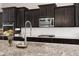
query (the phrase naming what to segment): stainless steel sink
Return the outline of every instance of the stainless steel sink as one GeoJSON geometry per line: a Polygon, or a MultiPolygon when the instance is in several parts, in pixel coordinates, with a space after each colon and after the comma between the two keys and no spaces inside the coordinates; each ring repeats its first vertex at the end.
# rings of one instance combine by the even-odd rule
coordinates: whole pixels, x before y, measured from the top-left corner
{"type": "Polygon", "coordinates": [[[37,37],[55,37],[55,35],[40,35],[37,37]]]}
{"type": "Polygon", "coordinates": [[[29,23],[30,25],[30,37],[31,35],[32,29],[32,25],[30,21],[26,21],[25,24],[25,36],[24,34],[25,39],[23,43],[19,43],[15,46],[18,48],[26,48],[27,47],[27,43],[26,32],[26,24],[29,23]]]}
{"type": "Polygon", "coordinates": [[[15,46],[18,48],[26,48],[28,46],[23,43],[19,43],[15,46]]]}

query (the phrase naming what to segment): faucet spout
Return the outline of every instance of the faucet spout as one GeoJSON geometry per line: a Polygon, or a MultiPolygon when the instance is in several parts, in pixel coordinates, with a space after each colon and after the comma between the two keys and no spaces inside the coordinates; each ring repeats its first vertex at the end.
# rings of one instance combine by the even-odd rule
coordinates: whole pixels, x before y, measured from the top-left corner
{"type": "Polygon", "coordinates": [[[32,25],[30,21],[26,21],[25,24],[25,32],[24,36],[25,40],[24,39],[24,44],[28,43],[27,42],[26,33],[27,35],[26,30],[26,26],[28,22],[30,25],[30,37],[32,34],[32,25]]]}

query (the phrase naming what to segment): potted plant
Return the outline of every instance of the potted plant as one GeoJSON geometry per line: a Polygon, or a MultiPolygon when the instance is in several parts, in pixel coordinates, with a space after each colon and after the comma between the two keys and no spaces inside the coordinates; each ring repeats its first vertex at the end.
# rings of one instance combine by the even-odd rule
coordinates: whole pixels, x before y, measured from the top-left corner
{"type": "Polygon", "coordinates": [[[7,30],[6,32],[5,30],[3,34],[6,36],[7,36],[8,40],[9,46],[12,46],[12,40],[14,35],[14,31],[12,30],[7,30]]]}

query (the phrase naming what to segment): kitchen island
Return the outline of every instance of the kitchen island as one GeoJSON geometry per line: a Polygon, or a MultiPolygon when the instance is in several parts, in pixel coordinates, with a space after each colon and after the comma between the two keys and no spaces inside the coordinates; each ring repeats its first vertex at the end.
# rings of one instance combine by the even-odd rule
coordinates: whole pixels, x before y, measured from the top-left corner
{"type": "Polygon", "coordinates": [[[70,56],[74,56],[78,55],[79,57],[79,45],[67,44],[51,43],[37,42],[28,42],[28,44],[27,48],[23,49],[24,48],[16,48],[16,44],[19,42],[23,42],[21,41],[13,41],[13,46],[11,47],[9,47],[8,42],[7,40],[0,40],[0,56],[64,56],[62,55],[68,56],[66,55],[70,56]]]}

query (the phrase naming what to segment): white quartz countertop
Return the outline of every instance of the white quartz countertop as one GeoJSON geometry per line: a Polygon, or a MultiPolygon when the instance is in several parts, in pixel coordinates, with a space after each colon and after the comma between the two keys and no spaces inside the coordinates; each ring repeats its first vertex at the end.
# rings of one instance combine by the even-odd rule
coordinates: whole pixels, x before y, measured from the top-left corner
{"type": "MultiPolygon", "coordinates": [[[[56,38],[62,38],[75,39],[79,39],[79,27],[57,27],[53,28],[32,28],[31,35],[33,37],[38,37],[40,35],[55,35],[56,38]]],[[[24,34],[27,33],[26,36],[29,37],[30,35],[30,29],[28,27],[25,33],[25,28],[21,28],[21,34],[23,38],[24,36],[24,34]]]]}
{"type": "Polygon", "coordinates": [[[79,57],[79,45],[65,44],[52,43],[48,43],[36,42],[28,42],[28,47],[24,49],[18,48],[16,48],[16,43],[19,41],[13,41],[13,46],[11,47],[8,46],[8,44],[7,40],[0,40],[0,56],[64,56],[62,55],[68,56],[66,55],[71,56],[72,56],[76,55],[74,56],[78,55],[79,57]]]}

